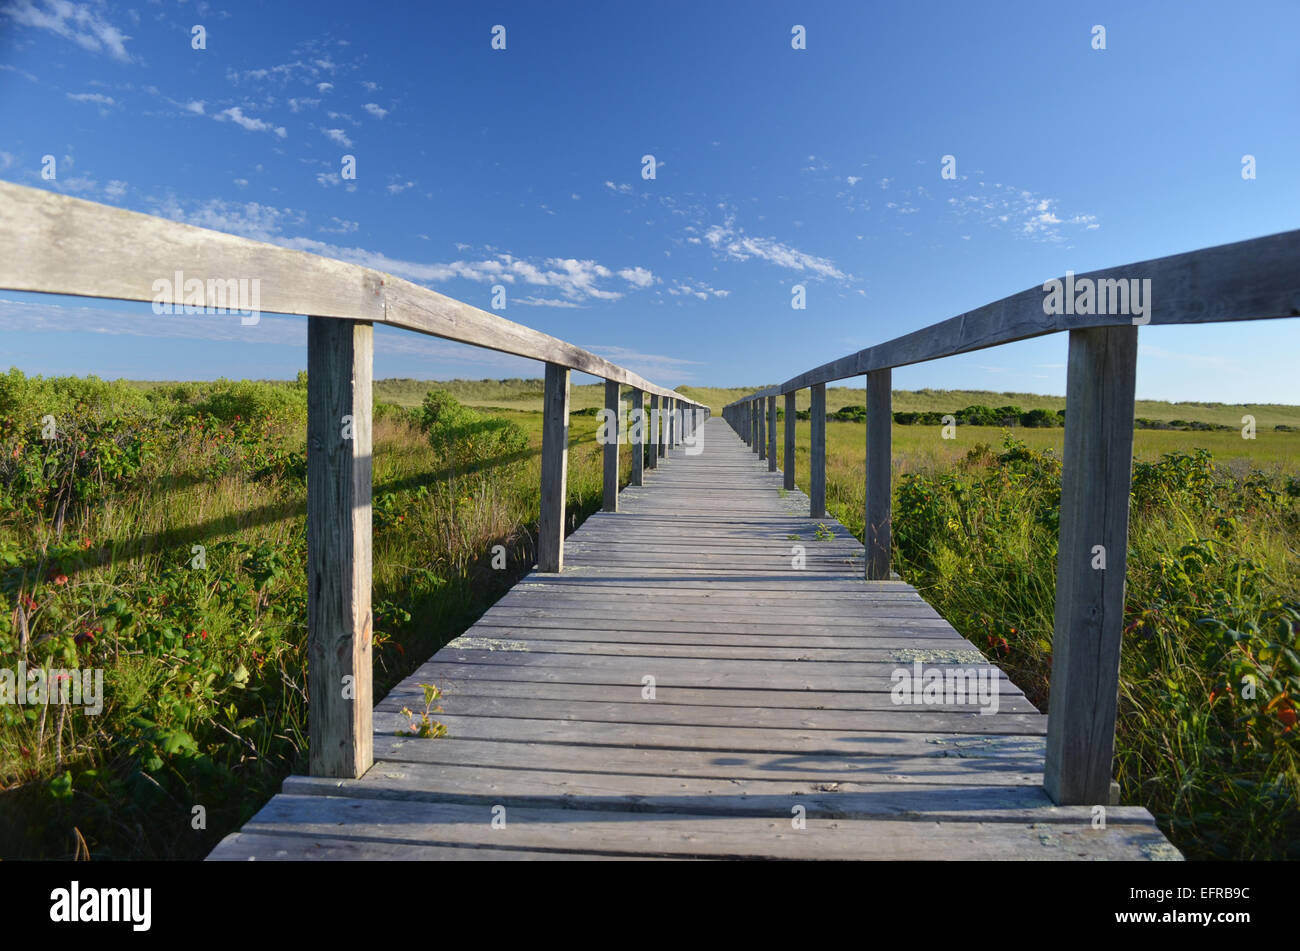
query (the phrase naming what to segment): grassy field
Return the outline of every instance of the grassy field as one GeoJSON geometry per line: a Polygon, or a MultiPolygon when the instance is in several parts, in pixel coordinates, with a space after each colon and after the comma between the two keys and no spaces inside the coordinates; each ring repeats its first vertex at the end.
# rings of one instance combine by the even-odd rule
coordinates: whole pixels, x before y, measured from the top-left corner
{"type": "MultiPolygon", "coordinates": [[[[1231,404],[1137,400],[1135,410],[1136,417],[1167,421],[1190,420],[1240,427],[1243,415],[1254,415],[1258,429],[1270,429],[1279,424],[1300,427],[1300,406],[1275,404],[1231,404]]],[[[914,391],[896,390],[892,395],[894,412],[952,412],[971,405],[1003,406],[1016,404],[1026,410],[1034,409],[1059,410],[1065,408],[1065,397],[1007,392],[925,389],[914,391]]],[[[720,414],[722,407],[769,384],[761,386],[722,389],[684,386],[678,388],[681,393],[710,407],[715,415],[720,414]]],[[[844,406],[865,404],[865,387],[861,385],[853,387],[828,387],[826,399],[828,413],[844,406]]],[[[796,409],[807,410],[810,404],[809,390],[805,389],[796,393],[796,409]]]]}
{"type": "MultiPolygon", "coordinates": [[[[198,858],[251,815],[290,771],[303,769],[305,740],[305,382],[109,383],[88,378],[29,379],[11,371],[0,383],[0,670],[26,665],[105,670],[106,706],[97,717],[57,703],[0,706],[0,858],[198,858]],[[42,433],[47,414],[58,422],[55,440],[42,433]]],[[[1147,804],[1179,847],[1195,858],[1295,858],[1300,839],[1300,772],[1294,701],[1300,694],[1300,434],[1270,428],[1300,421],[1300,408],[1153,404],[1138,411],[1159,418],[1238,424],[1240,411],[1257,415],[1259,432],[1137,431],[1126,632],[1116,762],[1125,802],[1147,804]],[[1258,685],[1258,697],[1242,697],[1242,677],[1258,685]]],[[[540,457],[540,381],[382,381],[375,384],[374,596],[377,694],[381,695],[446,641],[465,630],[532,563],[540,457]],[[509,552],[505,570],[490,567],[495,544],[509,552]]],[[[1002,665],[1042,708],[1048,701],[1061,429],[959,427],[950,441],[933,425],[894,425],[895,565],[969,639],[1002,665]]],[[[598,506],[602,481],[593,410],[604,402],[602,386],[573,387],[568,495],[570,528],[598,506]]],[[[828,422],[828,502],[832,513],[862,537],[865,427],[860,423],[828,422]]],[[[1053,399],[1009,393],[895,393],[896,410],[949,412],[976,403],[1054,409],[1053,399]]],[[[806,485],[809,423],[798,423],[795,472],[806,485]]],[[[831,392],[828,408],[862,402],[857,389],[831,392]]],[[[730,390],[682,390],[719,408],[730,390]]]]}
{"type": "MultiPolygon", "coordinates": [[[[291,770],[305,767],[305,386],[298,384],[197,384],[128,386],[70,379],[26,380],[0,374],[0,584],[6,603],[0,618],[0,668],[103,669],[107,698],[100,715],[58,704],[0,705],[0,858],[198,858],[252,815],[291,770]],[[58,421],[58,439],[43,441],[39,420],[48,413],[58,421]],[[194,807],[203,806],[205,829],[192,828],[194,807]],[[195,546],[203,546],[204,566],[195,567],[195,546]]],[[[376,691],[380,696],[448,640],[465,630],[533,561],[540,463],[540,413],[512,411],[456,425],[457,436],[509,422],[517,451],[470,460],[436,450],[416,413],[378,402],[374,435],[374,587],[376,691]],[[494,544],[509,552],[505,570],[490,567],[494,544]]],[[[571,418],[567,516],[571,529],[600,504],[601,464],[592,415],[571,418]]],[[[624,481],[632,462],[624,452],[624,481]]]]}

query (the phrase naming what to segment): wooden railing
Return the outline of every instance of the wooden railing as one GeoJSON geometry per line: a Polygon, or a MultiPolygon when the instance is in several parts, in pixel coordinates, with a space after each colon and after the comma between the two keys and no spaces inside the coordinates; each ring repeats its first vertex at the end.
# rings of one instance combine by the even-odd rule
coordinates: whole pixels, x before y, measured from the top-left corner
{"type": "MultiPolygon", "coordinates": [[[[577,370],[605,379],[605,406],[620,417],[620,387],[632,389],[632,484],[641,485],[643,457],[652,468],[668,446],[684,442],[708,416],[708,408],[576,346],[385,273],[344,262],[0,181],[0,289],[233,310],[229,296],[240,280],[258,290],[258,311],[308,316],[307,540],[310,773],[317,776],[358,777],[372,765],[371,525],[373,325],[383,324],[545,362],[545,386],[537,570],[557,573],[563,566],[570,371],[577,370]],[[639,421],[646,393],[651,397],[652,413],[639,421]]],[[[617,510],[620,441],[612,438],[603,445],[603,509],[617,510]]]]}
{"type": "Polygon", "coordinates": [[[795,392],[811,389],[810,515],[825,516],[826,383],[866,374],[866,489],[865,512],[866,579],[889,579],[891,542],[891,369],[1056,332],[1069,332],[1065,434],[1049,716],[1044,788],[1057,804],[1106,804],[1110,799],[1126,564],[1138,326],[1236,321],[1300,316],[1300,231],[1295,231],[1065,278],[1054,288],[1051,281],[934,325],[841,358],[726,405],[723,418],[776,470],[776,396],[784,396],[785,487],[794,488],[795,392]],[[1115,305],[1135,303],[1127,293],[1136,279],[1147,310],[1140,316],[1114,316],[1115,305]],[[1085,285],[1092,293],[1091,309],[1103,301],[1110,314],[1079,314],[1055,303],[1082,303],[1085,285]]]}

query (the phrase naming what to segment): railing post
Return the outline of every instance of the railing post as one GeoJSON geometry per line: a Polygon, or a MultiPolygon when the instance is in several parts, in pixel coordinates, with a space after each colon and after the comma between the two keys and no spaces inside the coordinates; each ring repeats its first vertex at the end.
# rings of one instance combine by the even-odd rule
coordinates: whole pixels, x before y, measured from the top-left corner
{"type": "Polygon", "coordinates": [[[826,399],[824,382],[811,385],[810,391],[810,465],[809,484],[810,518],[824,518],[826,514],[826,399]]]}
{"type": "Polygon", "coordinates": [[[659,404],[660,400],[658,394],[650,394],[650,411],[645,423],[645,433],[648,446],[646,465],[652,469],[657,468],[657,462],[660,452],[658,432],[660,415],[659,404]]]}
{"type": "Polygon", "coordinates": [[[764,458],[766,440],[763,429],[763,409],[761,399],[751,400],[753,411],[752,451],[758,455],[760,460],[764,458]]]}
{"type": "Polygon", "coordinates": [[[885,368],[867,373],[866,460],[866,510],[865,514],[866,576],[867,580],[888,580],[890,576],[891,537],[892,421],[891,369],[885,368]]]}
{"type": "Polygon", "coordinates": [[[569,427],[569,368],[547,362],[546,367],[543,418],[541,493],[537,550],[537,567],[540,572],[558,572],[562,571],[565,517],[568,431],[569,427]]]}
{"type": "Polygon", "coordinates": [[[645,431],[644,408],[644,392],[634,388],[632,392],[632,405],[630,431],[630,442],[632,454],[632,467],[630,484],[634,486],[642,486],[644,482],[643,474],[645,461],[644,456],[644,435],[645,431]]]}
{"type": "Polygon", "coordinates": [[[372,570],[372,408],[373,330],[372,323],[313,316],[308,321],[307,523],[308,710],[309,772],[313,776],[359,778],[373,763],[372,621],[371,600],[372,570]]]}
{"type": "Polygon", "coordinates": [[[606,512],[618,512],[619,442],[621,431],[620,385],[617,381],[605,380],[605,408],[608,416],[613,415],[613,424],[606,433],[607,441],[603,448],[603,499],[602,510],[606,512]]]}
{"type": "Polygon", "coordinates": [[[1108,805],[1110,800],[1124,606],[1132,457],[1137,338],[1135,325],[1070,330],[1054,630],[1044,789],[1058,805],[1108,805]]]}
{"type": "Polygon", "coordinates": [[[666,447],[665,440],[667,424],[666,417],[666,413],[671,401],[669,397],[664,397],[661,401],[661,409],[655,424],[655,431],[656,435],[655,439],[657,455],[660,457],[664,457],[666,453],[666,447]]]}
{"type": "Polygon", "coordinates": [[[678,429],[677,413],[678,401],[676,398],[669,398],[668,405],[667,436],[667,442],[669,449],[673,448],[677,445],[678,429]]]}
{"type": "Polygon", "coordinates": [[[767,455],[769,472],[776,472],[777,466],[776,435],[777,431],[776,416],[776,396],[768,396],[766,402],[767,424],[767,455]]]}
{"type": "Polygon", "coordinates": [[[783,484],[785,489],[792,490],[796,487],[795,475],[796,407],[796,392],[791,392],[784,395],[784,427],[783,484]]]}

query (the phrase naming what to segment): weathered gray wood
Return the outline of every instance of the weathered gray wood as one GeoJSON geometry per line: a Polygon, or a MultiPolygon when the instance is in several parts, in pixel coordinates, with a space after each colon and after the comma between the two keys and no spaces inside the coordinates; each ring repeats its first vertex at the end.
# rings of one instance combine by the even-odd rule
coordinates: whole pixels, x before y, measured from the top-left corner
{"type": "Polygon", "coordinates": [[[678,424],[677,420],[678,412],[677,413],[678,401],[674,398],[669,398],[666,405],[667,417],[666,424],[667,436],[666,440],[668,448],[674,448],[677,444],[677,428],[678,424]]]}
{"type": "Polygon", "coordinates": [[[670,397],[663,397],[660,402],[660,410],[655,423],[655,442],[658,457],[665,457],[667,449],[666,443],[667,421],[666,416],[671,404],[670,397]]]}
{"type": "Polygon", "coordinates": [[[372,321],[556,364],[653,392],[670,392],[588,351],[404,280],[368,268],[0,180],[0,245],[8,249],[0,259],[0,289],[183,305],[188,296],[184,287],[174,287],[176,272],[201,283],[204,306],[225,307],[228,280],[258,281],[260,311],[372,321]],[[164,277],[173,287],[159,291],[154,283],[164,277]]]}
{"type": "Polygon", "coordinates": [[[359,781],[291,779],[269,808],[249,823],[233,855],[265,857],[250,838],[282,857],[299,854],[283,846],[288,831],[334,855],[393,857],[410,848],[694,857],[699,856],[796,857],[761,831],[767,820],[799,837],[804,858],[848,855],[896,858],[954,847],[970,857],[1176,857],[1140,806],[1108,814],[1108,831],[1127,830],[1099,851],[1069,838],[1092,828],[1090,806],[1055,809],[1041,789],[1047,723],[1028,698],[903,583],[862,579],[862,547],[833,519],[810,519],[803,499],[782,498],[729,422],[705,423],[703,455],[676,454],[647,487],[627,487],[615,513],[596,513],[568,541],[564,574],[531,574],[375,707],[376,766],[359,781]],[[942,674],[987,669],[985,692],[899,704],[895,675],[916,666],[942,674]],[[418,706],[423,682],[440,685],[447,737],[432,741],[394,734],[408,723],[400,709],[418,706]],[[793,535],[802,539],[814,569],[793,570],[788,560],[769,563],[793,535]],[[494,805],[504,805],[515,840],[488,824],[494,805]],[[789,827],[792,803],[808,811],[807,829],[789,827]],[[717,822],[717,848],[699,849],[694,839],[711,836],[717,822]],[[832,541],[813,539],[819,524],[831,529],[832,541]],[[407,814],[387,811],[396,805],[432,810],[407,814]],[[335,844],[364,841],[360,853],[335,844]]]}
{"type": "MultiPolygon", "coordinates": [[[[1300,257],[1300,234],[1298,230],[1075,275],[1076,287],[1083,281],[1120,280],[1151,280],[1150,325],[1220,322],[1300,316],[1300,271],[1294,264],[1300,257]]],[[[1102,326],[1133,326],[1130,315],[1044,314],[1045,291],[1042,284],[917,331],[862,350],[796,376],[773,389],[779,393],[862,375],[876,369],[899,367],[1051,333],[1102,326]]]]}
{"type": "Polygon", "coordinates": [[[777,442],[776,397],[767,397],[766,403],[767,425],[767,448],[768,472],[777,472],[777,442]]]}
{"type": "MultiPolygon", "coordinates": [[[[495,803],[504,791],[536,808],[607,810],[615,812],[686,813],[693,815],[773,815],[774,803],[803,804],[809,817],[821,818],[901,818],[937,822],[970,821],[973,811],[985,822],[1043,822],[1084,827],[1092,825],[1092,810],[1088,807],[1054,808],[1040,788],[1031,786],[989,786],[946,784],[918,784],[909,788],[887,783],[846,782],[831,784],[776,777],[746,780],[665,777],[656,775],[593,773],[558,770],[532,770],[440,764],[380,762],[378,769],[362,779],[341,781],[308,777],[289,777],[283,791],[290,795],[314,795],[429,802],[495,803]]],[[[1142,808],[1118,807],[1107,812],[1107,822],[1154,826],[1150,814],[1142,808]]]]}
{"type": "Polygon", "coordinates": [[[796,438],[796,394],[790,393],[785,395],[784,402],[784,436],[783,459],[783,485],[785,489],[792,490],[796,488],[796,477],[795,464],[796,452],[795,448],[796,438]]]}
{"type": "Polygon", "coordinates": [[[826,409],[825,383],[818,383],[811,386],[810,429],[810,467],[808,496],[810,501],[809,513],[811,518],[823,518],[826,514],[826,409]]]}
{"type": "Polygon", "coordinates": [[[760,460],[765,458],[766,450],[766,439],[763,401],[755,398],[752,402],[753,412],[753,440],[752,449],[758,456],[760,460]]]}
{"type": "Polygon", "coordinates": [[[1132,326],[1071,331],[1067,377],[1067,411],[1060,513],[1060,528],[1045,789],[1057,804],[1108,804],[1111,779],[1123,619],[1134,413],[1137,329],[1132,326]]]}
{"type": "Polygon", "coordinates": [[[623,436],[621,423],[620,384],[615,381],[605,381],[605,411],[613,416],[614,421],[611,432],[607,433],[608,438],[603,448],[603,489],[602,510],[606,512],[618,512],[619,452],[619,440],[623,436]]]}
{"type": "Polygon", "coordinates": [[[557,573],[563,569],[569,414],[569,369],[549,362],[545,372],[540,506],[537,551],[537,567],[539,571],[557,573]]]}
{"type": "Polygon", "coordinates": [[[633,437],[630,441],[632,457],[632,468],[630,480],[630,486],[642,486],[644,482],[645,450],[645,430],[646,426],[644,408],[644,391],[635,387],[632,391],[632,413],[633,423],[631,433],[633,437]]]}
{"type": "Polygon", "coordinates": [[[662,447],[660,443],[660,396],[652,394],[650,400],[650,412],[645,422],[646,436],[648,447],[646,455],[646,465],[652,469],[657,468],[658,458],[662,453],[662,447]]]}
{"type": "Polygon", "coordinates": [[[867,375],[866,470],[865,526],[866,544],[866,578],[873,580],[888,580],[891,572],[892,419],[891,372],[888,368],[873,371],[867,375]]]}
{"type": "Polygon", "coordinates": [[[873,859],[938,860],[1003,859],[1058,860],[1136,858],[1168,844],[1152,822],[1108,823],[1104,831],[1088,824],[1050,826],[1050,831],[1034,821],[980,822],[977,811],[968,822],[900,821],[896,819],[807,819],[803,829],[793,828],[789,800],[774,802],[770,816],[674,814],[620,815],[613,822],[609,811],[531,807],[527,802],[485,803],[425,802],[380,799],[364,800],[364,812],[358,813],[358,799],[346,796],[281,794],[255,815],[246,828],[249,833],[298,835],[332,839],[346,826],[348,835],[378,843],[400,842],[571,851],[581,842],[583,851],[623,854],[748,858],[868,860],[873,859]],[[504,805],[505,825],[492,826],[494,805],[504,805]]]}
{"type": "MultiPolygon", "coordinates": [[[[853,782],[883,786],[944,785],[1039,788],[1041,793],[1041,740],[1033,737],[1034,746],[1027,750],[1005,745],[996,756],[860,756],[852,753],[812,752],[793,757],[782,752],[750,752],[746,755],[719,757],[717,751],[628,746],[608,747],[552,743],[521,743],[453,737],[443,744],[393,736],[375,738],[380,762],[455,765],[553,770],[561,763],[567,768],[595,774],[638,774],[656,776],[737,780],[784,780],[818,785],[853,782]]],[[[984,746],[984,738],[968,738],[984,746]]]]}
{"type": "Polygon", "coordinates": [[[373,327],[370,323],[341,321],[313,316],[308,319],[307,584],[308,615],[309,769],[316,776],[353,777],[363,773],[372,763],[372,528],[371,524],[373,327]]]}

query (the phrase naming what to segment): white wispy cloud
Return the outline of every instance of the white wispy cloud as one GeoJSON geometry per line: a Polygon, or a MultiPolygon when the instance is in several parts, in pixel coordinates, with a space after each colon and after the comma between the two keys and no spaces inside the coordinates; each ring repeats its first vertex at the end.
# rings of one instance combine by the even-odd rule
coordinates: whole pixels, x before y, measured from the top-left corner
{"type": "Polygon", "coordinates": [[[614,182],[606,180],[604,184],[609,189],[617,193],[627,194],[633,192],[633,187],[629,184],[615,184],[614,182]]]}
{"type": "MultiPolygon", "coordinates": [[[[594,260],[554,257],[532,260],[497,251],[477,259],[442,262],[422,262],[397,259],[380,252],[328,243],[301,234],[307,227],[306,215],[299,211],[251,202],[234,202],[217,199],[188,203],[171,196],[152,202],[152,212],[163,217],[362,265],[419,283],[437,284],[457,279],[549,289],[559,296],[548,298],[534,296],[528,299],[529,306],[576,306],[591,301],[614,301],[624,298],[625,292],[608,288],[609,282],[619,276],[637,289],[655,279],[649,269],[637,266],[614,270],[594,260]],[[546,304],[546,299],[567,302],[546,304]]],[[[320,228],[323,232],[348,233],[356,229],[335,218],[335,227],[320,228]]]]}
{"type": "Polygon", "coordinates": [[[212,115],[218,121],[231,121],[249,131],[270,131],[282,139],[286,137],[287,133],[284,127],[277,127],[263,120],[245,116],[241,108],[236,106],[212,115]]]}
{"type": "Polygon", "coordinates": [[[47,30],[88,50],[96,52],[106,52],[115,59],[130,63],[131,57],[126,48],[126,42],[132,38],[108,22],[90,3],[75,3],[68,0],[43,0],[39,4],[30,0],[12,0],[0,8],[0,16],[8,17],[18,24],[36,29],[47,30]]]}
{"type": "Polygon", "coordinates": [[[730,290],[722,290],[714,288],[701,281],[686,280],[676,282],[673,287],[668,288],[668,293],[673,296],[691,296],[701,300],[706,300],[712,297],[726,297],[730,294],[730,290]]]}
{"type": "Polygon", "coordinates": [[[388,114],[389,110],[385,109],[374,103],[366,103],[363,107],[366,111],[377,118],[382,119],[388,114]]]}
{"type": "Polygon", "coordinates": [[[68,93],[67,98],[72,101],[86,103],[93,103],[105,106],[117,106],[116,102],[112,97],[98,93],[68,93]]]}
{"type": "Polygon", "coordinates": [[[836,267],[830,259],[806,253],[771,238],[754,237],[747,235],[735,225],[734,218],[728,217],[722,225],[713,225],[704,232],[703,238],[714,251],[732,260],[743,261],[756,258],[796,271],[812,273],[815,277],[847,281],[848,276],[836,267]]]}
{"type": "Polygon", "coordinates": [[[972,217],[989,226],[996,228],[1009,227],[1020,235],[1041,241],[1058,242],[1066,240],[1066,228],[1073,228],[1077,231],[1097,230],[1100,226],[1095,215],[1078,214],[1063,217],[1054,210],[1059,201],[1035,194],[1031,191],[1000,183],[977,182],[976,191],[963,196],[948,197],[947,202],[950,208],[960,216],[972,217]]]}
{"type": "Polygon", "coordinates": [[[322,133],[332,141],[341,146],[349,149],[353,144],[351,139],[347,136],[343,129],[321,129],[322,133]]]}

